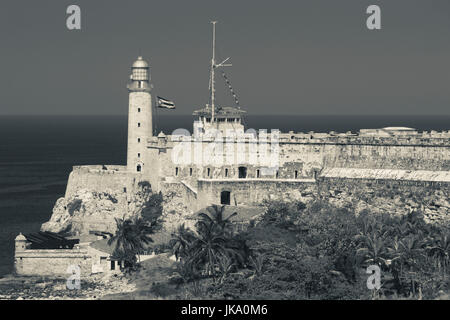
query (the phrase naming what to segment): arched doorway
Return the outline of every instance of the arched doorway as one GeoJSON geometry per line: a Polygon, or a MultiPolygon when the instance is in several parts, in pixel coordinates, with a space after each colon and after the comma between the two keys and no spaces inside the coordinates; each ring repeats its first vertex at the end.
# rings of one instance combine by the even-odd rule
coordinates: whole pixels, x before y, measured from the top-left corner
{"type": "Polygon", "coordinates": [[[245,167],[239,167],[238,170],[238,174],[239,178],[246,178],[247,174],[247,168],[245,167]]]}
{"type": "Polygon", "coordinates": [[[231,192],[229,191],[222,191],[221,194],[221,204],[224,205],[230,205],[231,192]]]}

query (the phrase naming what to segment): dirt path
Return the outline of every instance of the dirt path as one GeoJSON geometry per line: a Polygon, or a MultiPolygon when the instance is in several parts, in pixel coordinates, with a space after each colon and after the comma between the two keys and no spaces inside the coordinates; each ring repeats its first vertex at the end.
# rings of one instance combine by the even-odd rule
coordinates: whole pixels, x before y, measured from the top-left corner
{"type": "Polygon", "coordinates": [[[176,265],[174,261],[169,258],[167,254],[161,254],[145,261],[141,262],[141,269],[137,273],[127,276],[129,283],[135,285],[136,289],[134,292],[109,295],[104,296],[100,299],[107,300],[115,299],[124,300],[140,300],[167,299],[176,295],[179,290],[177,290],[176,285],[172,284],[168,281],[176,272],[176,265]]]}

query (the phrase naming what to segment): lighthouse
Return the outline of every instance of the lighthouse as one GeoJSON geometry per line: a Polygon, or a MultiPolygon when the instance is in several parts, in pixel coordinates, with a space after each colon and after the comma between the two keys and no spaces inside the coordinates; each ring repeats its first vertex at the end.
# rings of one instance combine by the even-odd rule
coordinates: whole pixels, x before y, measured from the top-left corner
{"type": "Polygon", "coordinates": [[[151,86],[150,82],[149,65],[142,57],[139,57],[133,64],[131,68],[132,73],[130,77],[130,82],[127,86],[129,93],[128,128],[127,161],[127,171],[132,172],[139,173],[144,171],[148,165],[145,160],[146,148],[147,139],[153,135],[152,120],[151,86]]]}

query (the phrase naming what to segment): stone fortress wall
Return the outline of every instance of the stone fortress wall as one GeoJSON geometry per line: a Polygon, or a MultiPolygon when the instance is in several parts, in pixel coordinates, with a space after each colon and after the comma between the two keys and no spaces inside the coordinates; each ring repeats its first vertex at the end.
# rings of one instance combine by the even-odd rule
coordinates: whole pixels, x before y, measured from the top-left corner
{"type": "MultiPolygon", "coordinates": [[[[327,134],[281,134],[279,142],[279,166],[278,175],[266,176],[261,171],[259,177],[264,178],[292,179],[313,178],[315,173],[325,168],[354,168],[424,170],[445,171],[450,170],[450,133],[444,132],[431,137],[427,134],[394,137],[360,136],[350,135],[338,136],[327,134]]],[[[190,185],[195,185],[200,178],[209,179],[233,179],[238,177],[238,163],[235,156],[230,166],[226,162],[226,152],[224,151],[223,162],[219,165],[196,164],[196,148],[200,143],[203,153],[200,157],[207,158],[211,155],[210,141],[204,140],[192,144],[190,148],[190,164],[175,164],[172,158],[183,157],[182,153],[173,154],[181,140],[178,136],[151,137],[148,142],[148,155],[153,166],[150,172],[144,173],[154,181],[153,185],[157,186],[160,180],[169,177],[179,180],[189,181],[190,185]]],[[[252,150],[249,142],[240,142],[236,141],[233,146],[233,154],[243,153],[246,160],[250,158],[252,150]]],[[[247,167],[247,178],[258,178],[257,170],[262,169],[262,166],[241,164],[247,167]]]]}
{"type": "Polygon", "coordinates": [[[133,175],[126,171],[126,166],[108,165],[91,165],[87,166],[74,166],[72,172],[70,173],[66,189],[65,197],[69,197],[75,194],[82,189],[97,190],[95,191],[107,190],[122,191],[129,185],[133,175]]]}
{"type": "Polygon", "coordinates": [[[34,275],[38,274],[42,276],[70,276],[68,269],[69,266],[76,266],[80,267],[81,274],[91,274],[92,263],[91,258],[86,249],[77,249],[34,249],[16,250],[15,255],[15,270],[16,274],[25,275],[34,275]]]}
{"type": "MultiPolygon", "coordinates": [[[[285,200],[301,198],[301,193],[315,184],[317,179],[333,181],[343,180],[390,180],[403,184],[401,177],[386,178],[374,176],[372,171],[360,171],[360,176],[353,178],[343,171],[338,177],[322,176],[327,169],[336,168],[409,170],[414,172],[437,171],[441,172],[450,171],[450,132],[435,133],[415,133],[411,135],[386,136],[364,133],[356,134],[314,133],[281,133],[279,141],[279,169],[265,176],[263,167],[257,165],[239,164],[206,165],[198,164],[176,164],[173,160],[175,148],[181,140],[179,136],[164,136],[148,138],[146,158],[151,165],[150,169],[146,168],[142,173],[131,172],[124,166],[76,166],[70,174],[65,199],[75,196],[80,190],[90,190],[124,195],[129,200],[133,193],[136,181],[149,181],[154,192],[160,191],[171,200],[166,202],[169,211],[195,211],[213,203],[220,203],[220,193],[228,190],[231,194],[230,204],[241,205],[258,205],[265,199],[274,199],[285,200]],[[246,178],[239,178],[239,166],[246,166],[246,178]]],[[[248,141],[236,141],[233,145],[234,163],[239,163],[235,155],[242,151],[247,159],[253,151],[248,141]]],[[[211,140],[203,139],[196,144],[201,144],[205,159],[211,155],[211,140]]],[[[426,185],[428,179],[426,175],[418,175],[415,183],[426,185]]],[[[195,146],[191,150],[192,163],[194,162],[195,146]]],[[[442,176],[441,182],[446,184],[447,176],[442,176]]]]}
{"type": "MultiPolygon", "coordinates": [[[[415,132],[388,134],[379,130],[361,130],[360,134],[312,133],[281,133],[279,141],[279,167],[277,171],[264,176],[262,166],[245,164],[241,164],[233,158],[235,164],[226,164],[224,151],[224,163],[220,165],[184,164],[175,164],[172,159],[184,155],[175,149],[183,138],[176,136],[166,136],[161,134],[148,140],[148,157],[153,165],[152,171],[144,173],[156,190],[160,190],[165,194],[171,194],[172,201],[167,202],[168,210],[182,212],[193,212],[213,203],[220,204],[222,191],[230,191],[230,205],[259,205],[265,200],[300,200],[312,194],[317,195],[319,181],[339,193],[345,184],[360,185],[367,189],[367,183],[371,184],[375,190],[388,184],[403,185],[407,188],[413,186],[423,190],[448,187],[450,183],[450,132],[419,133],[415,132]],[[239,166],[244,166],[246,170],[245,178],[239,178],[239,166]],[[353,169],[353,171],[342,170],[337,173],[333,169],[353,169]]],[[[203,158],[211,157],[211,139],[201,139],[190,147],[191,162],[195,162],[196,145],[202,144],[203,158]]],[[[249,141],[234,141],[232,154],[244,153],[247,160],[253,150],[249,141]]]]}

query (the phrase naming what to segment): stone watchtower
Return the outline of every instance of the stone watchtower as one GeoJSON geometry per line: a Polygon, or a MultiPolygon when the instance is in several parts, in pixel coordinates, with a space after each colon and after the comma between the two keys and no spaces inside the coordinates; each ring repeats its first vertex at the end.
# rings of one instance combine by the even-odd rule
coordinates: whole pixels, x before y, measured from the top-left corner
{"type": "Polygon", "coordinates": [[[15,256],[14,269],[16,274],[20,274],[22,271],[22,259],[23,258],[19,257],[21,252],[22,254],[26,249],[27,251],[27,239],[21,232],[15,239],[15,256]]]}
{"type": "Polygon", "coordinates": [[[146,152],[146,147],[147,139],[153,135],[151,90],[149,70],[149,64],[140,57],[132,64],[132,73],[130,77],[131,82],[127,86],[129,93],[128,128],[127,164],[127,168],[129,172],[141,172],[145,170],[148,165],[145,158],[146,152]]]}
{"type": "Polygon", "coordinates": [[[15,251],[18,252],[26,250],[26,246],[27,240],[25,236],[21,233],[15,238],[15,251]]]}

